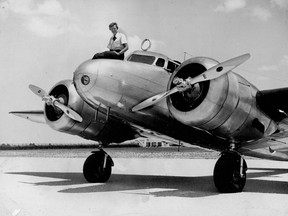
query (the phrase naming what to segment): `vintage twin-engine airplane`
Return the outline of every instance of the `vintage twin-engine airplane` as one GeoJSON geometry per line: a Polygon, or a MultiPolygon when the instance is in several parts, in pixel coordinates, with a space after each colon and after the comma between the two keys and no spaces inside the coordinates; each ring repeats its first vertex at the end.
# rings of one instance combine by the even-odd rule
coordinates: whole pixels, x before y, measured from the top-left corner
{"type": "MultiPolygon", "coordinates": [[[[101,142],[104,146],[112,142],[121,142],[139,137],[159,137],[165,139],[172,139],[219,151],[221,155],[214,168],[214,182],[217,189],[221,192],[239,192],[243,190],[246,180],[247,165],[242,155],[246,155],[275,160],[288,160],[288,149],[286,143],[278,140],[287,136],[288,104],[285,99],[288,95],[288,88],[260,91],[250,83],[232,70],[250,58],[249,53],[220,63],[213,59],[205,57],[193,57],[181,63],[170,59],[164,55],[146,50],[134,51],[126,60],[99,59],[86,61],[79,66],[74,73],[73,81],[67,80],[58,82],[48,94],[40,88],[33,85],[29,86],[31,90],[45,101],[44,111],[27,111],[10,113],[38,122],[47,123],[50,127],[58,131],[80,136],[87,139],[101,142]]],[[[90,155],[86,160],[83,167],[83,174],[88,182],[106,182],[110,177],[113,164],[111,157],[101,148],[90,155]]]]}

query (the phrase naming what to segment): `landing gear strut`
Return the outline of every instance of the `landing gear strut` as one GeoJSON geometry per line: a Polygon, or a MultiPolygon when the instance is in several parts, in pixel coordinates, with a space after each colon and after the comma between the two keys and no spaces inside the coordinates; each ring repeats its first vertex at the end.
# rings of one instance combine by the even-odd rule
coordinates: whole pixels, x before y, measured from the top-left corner
{"type": "Polygon", "coordinates": [[[216,163],[214,170],[214,183],[219,192],[225,193],[229,193],[240,192],[242,191],[245,185],[246,181],[246,177],[247,165],[243,157],[238,152],[234,151],[230,150],[232,151],[226,151],[222,152],[220,157],[216,163]]]}
{"type": "Polygon", "coordinates": [[[114,166],[113,160],[112,159],[104,150],[100,149],[96,151],[93,151],[91,155],[88,157],[84,163],[83,168],[83,173],[86,180],[91,183],[103,183],[107,181],[110,177],[112,170],[112,166],[114,166]]]}

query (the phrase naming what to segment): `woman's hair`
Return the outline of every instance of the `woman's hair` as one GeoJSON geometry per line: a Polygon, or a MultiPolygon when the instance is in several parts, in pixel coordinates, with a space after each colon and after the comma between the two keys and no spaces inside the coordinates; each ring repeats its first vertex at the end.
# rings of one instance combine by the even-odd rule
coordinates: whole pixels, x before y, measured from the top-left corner
{"type": "Polygon", "coordinates": [[[109,24],[109,28],[110,30],[112,26],[113,27],[115,24],[117,29],[118,29],[118,26],[116,22],[113,22],[109,24]]]}

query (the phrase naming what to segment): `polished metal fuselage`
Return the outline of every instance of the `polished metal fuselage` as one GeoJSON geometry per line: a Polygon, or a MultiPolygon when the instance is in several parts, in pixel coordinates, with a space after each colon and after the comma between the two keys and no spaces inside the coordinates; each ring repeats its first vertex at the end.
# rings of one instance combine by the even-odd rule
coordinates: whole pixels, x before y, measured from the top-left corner
{"type": "MultiPolygon", "coordinates": [[[[94,108],[109,111],[109,114],[124,121],[179,139],[185,134],[185,137],[193,137],[194,128],[198,128],[202,130],[208,131],[216,136],[229,140],[232,139],[240,141],[246,141],[259,139],[274,132],[277,128],[275,122],[262,112],[257,106],[255,96],[258,90],[242,77],[232,72],[217,79],[210,81],[209,90],[204,100],[200,105],[188,112],[180,112],[171,105],[169,97],[152,106],[134,113],[131,111],[132,107],[144,100],[159,93],[163,92],[170,88],[171,78],[177,76],[177,70],[172,74],[162,68],[146,64],[124,61],[104,59],[97,60],[89,60],[80,65],[75,71],[73,80],[77,91],[84,101],[94,108]],[[84,75],[89,77],[90,81],[87,85],[84,85],[81,80],[84,75]],[[255,121],[261,125],[260,129],[254,125],[255,121]]],[[[213,66],[213,61],[207,61],[207,67],[213,66]]],[[[201,59],[202,63],[205,67],[205,60],[201,59]]]]}
{"type": "Polygon", "coordinates": [[[95,108],[101,107],[105,109],[110,109],[110,113],[135,123],[140,123],[146,126],[158,128],[160,121],[162,125],[170,118],[168,109],[165,99],[148,110],[140,111],[136,113],[131,112],[131,108],[144,99],[152,96],[167,89],[167,84],[171,75],[171,74],[161,68],[140,63],[112,60],[102,60],[88,61],[79,66],[74,73],[74,83],[79,94],[88,104],[95,108]],[[81,77],[87,74],[90,78],[90,83],[86,86],[81,83],[81,77]]]}

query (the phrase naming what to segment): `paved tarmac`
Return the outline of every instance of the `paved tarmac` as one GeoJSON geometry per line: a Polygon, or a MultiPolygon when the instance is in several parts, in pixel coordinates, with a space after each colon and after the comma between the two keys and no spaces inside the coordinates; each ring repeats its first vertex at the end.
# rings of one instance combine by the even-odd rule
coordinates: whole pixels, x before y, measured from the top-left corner
{"type": "Polygon", "coordinates": [[[215,189],[212,175],[216,159],[184,159],[152,158],[114,158],[115,166],[109,182],[102,184],[88,184],[82,175],[82,166],[90,151],[78,157],[66,153],[73,150],[62,150],[65,157],[57,157],[50,151],[43,157],[39,154],[34,156],[22,154],[21,156],[0,153],[0,216],[77,216],[81,215],[86,216],[108,216],[112,215],[119,216],[134,216],[138,215],[151,216],[175,215],[179,216],[188,215],[198,216],[217,215],[237,216],[250,215],[256,216],[275,215],[288,215],[287,195],[288,191],[288,162],[247,159],[249,169],[247,181],[243,192],[234,194],[219,194],[215,189]]]}

